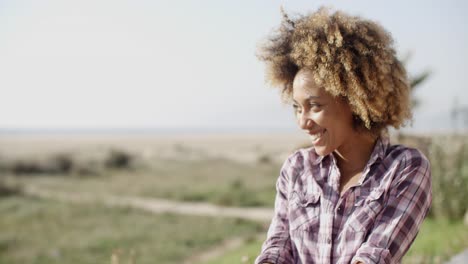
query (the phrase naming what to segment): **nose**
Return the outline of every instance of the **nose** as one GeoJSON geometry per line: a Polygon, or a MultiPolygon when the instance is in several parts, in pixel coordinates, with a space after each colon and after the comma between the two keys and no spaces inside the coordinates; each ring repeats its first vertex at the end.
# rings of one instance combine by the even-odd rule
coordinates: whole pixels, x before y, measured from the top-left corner
{"type": "Polygon", "coordinates": [[[301,129],[308,129],[312,127],[313,123],[313,122],[307,114],[298,114],[298,122],[301,129]]]}

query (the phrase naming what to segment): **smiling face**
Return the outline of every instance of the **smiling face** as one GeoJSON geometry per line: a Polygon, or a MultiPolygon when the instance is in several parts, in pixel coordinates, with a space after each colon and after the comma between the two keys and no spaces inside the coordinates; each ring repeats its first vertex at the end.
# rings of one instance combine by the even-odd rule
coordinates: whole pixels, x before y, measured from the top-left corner
{"type": "Polygon", "coordinates": [[[293,105],[300,128],[310,135],[317,154],[323,156],[327,155],[336,150],[340,151],[340,149],[352,144],[356,131],[353,130],[352,119],[352,113],[349,106],[344,100],[334,97],[318,86],[314,80],[312,72],[302,68],[296,75],[293,82],[293,105]]]}

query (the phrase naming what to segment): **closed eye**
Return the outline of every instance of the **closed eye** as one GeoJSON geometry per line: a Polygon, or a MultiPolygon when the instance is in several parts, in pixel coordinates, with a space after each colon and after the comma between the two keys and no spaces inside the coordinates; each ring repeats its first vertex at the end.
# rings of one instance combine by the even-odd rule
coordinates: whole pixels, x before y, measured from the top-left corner
{"type": "Polygon", "coordinates": [[[316,103],[311,103],[308,105],[312,108],[316,107],[317,108],[321,107],[323,105],[316,103]]]}
{"type": "Polygon", "coordinates": [[[295,104],[292,105],[294,113],[298,113],[299,109],[299,106],[295,104]]]}

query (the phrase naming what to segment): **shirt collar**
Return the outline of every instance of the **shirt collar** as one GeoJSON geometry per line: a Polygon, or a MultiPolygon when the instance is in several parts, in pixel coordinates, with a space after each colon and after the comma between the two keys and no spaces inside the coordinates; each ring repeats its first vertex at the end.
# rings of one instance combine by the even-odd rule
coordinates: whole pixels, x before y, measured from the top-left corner
{"type": "MultiPolygon", "coordinates": [[[[383,160],[385,156],[385,154],[390,144],[388,136],[380,136],[377,140],[375,144],[369,160],[366,166],[366,167],[370,167],[373,164],[378,160],[383,160]]],[[[335,159],[332,153],[329,154],[325,156],[321,156],[315,153],[315,150],[314,153],[317,157],[313,160],[312,165],[316,165],[320,164],[325,157],[326,157],[330,158],[334,163],[335,159]]]]}
{"type": "MultiPolygon", "coordinates": [[[[321,156],[316,153],[314,149],[312,153],[317,157],[313,159],[312,160],[312,164],[315,166],[321,163],[325,156],[321,156]]],[[[313,147],[312,148],[313,150],[313,147]]]]}
{"type": "Polygon", "coordinates": [[[368,176],[369,175],[370,167],[375,163],[380,160],[384,160],[386,152],[390,143],[389,140],[388,136],[380,136],[374,146],[374,148],[369,160],[364,169],[363,173],[358,181],[357,185],[361,185],[368,176]]]}
{"type": "Polygon", "coordinates": [[[383,160],[385,157],[386,152],[390,144],[388,136],[380,136],[374,146],[374,148],[371,155],[369,160],[367,166],[370,166],[378,160],[383,160]]]}

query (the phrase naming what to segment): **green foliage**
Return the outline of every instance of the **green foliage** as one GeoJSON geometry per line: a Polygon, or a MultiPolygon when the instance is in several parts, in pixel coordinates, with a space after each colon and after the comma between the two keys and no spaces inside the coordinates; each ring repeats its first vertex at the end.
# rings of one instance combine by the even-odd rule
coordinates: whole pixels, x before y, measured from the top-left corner
{"type": "Polygon", "coordinates": [[[411,101],[412,105],[413,108],[417,108],[421,103],[419,99],[415,97],[414,92],[415,88],[419,86],[426,81],[431,74],[431,71],[427,70],[426,70],[423,72],[410,78],[410,84],[412,95],[411,101]]]}
{"type": "Polygon", "coordinates": [[[427,219],[423,224],[417,237],[404,259],[404,263],[442,263],[453,255],[465,250],[468,246],[468,230],[462,221],[449,221],[440,219],[440,220],[427,219]]]}
{"type": "MultiPolygon", "coordinates": [[[[423,83],[432,75],[432,71],[429,69],[425,69],[425,70],[416,74],[413,74],[409,73],[409,80],[411,91],[411,102],[412,108],[417,108],[421,103],[419,99],[415,96],[415,88],[419,87],[422,83],[423,83]]],[[[402,59],[403,64],[404,64],[406,68],[407,66],[412,54],[408,53],[405,58],[402,59]]]]}
{"type": "Polygon", "coordinates": [[[437,218],[445,218],[453,220],[461,220],[468,211],[468,140],[468,136],[457,136],[449,137],[435,137],[431,145],[430,157],[432,173],[433,191],[433,202],[430,214],[437,218]]]}

